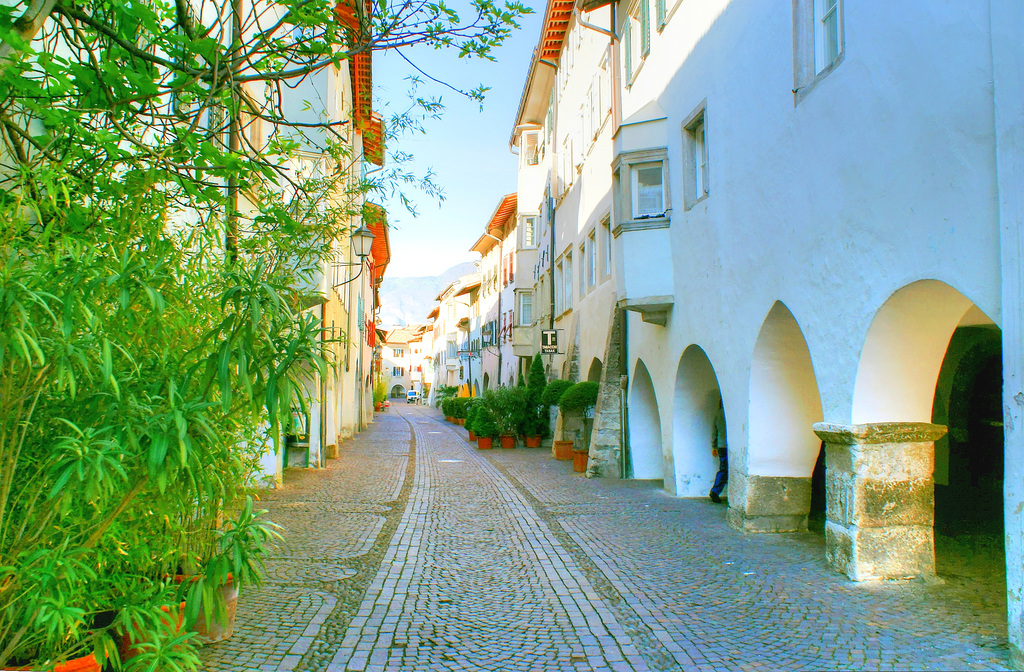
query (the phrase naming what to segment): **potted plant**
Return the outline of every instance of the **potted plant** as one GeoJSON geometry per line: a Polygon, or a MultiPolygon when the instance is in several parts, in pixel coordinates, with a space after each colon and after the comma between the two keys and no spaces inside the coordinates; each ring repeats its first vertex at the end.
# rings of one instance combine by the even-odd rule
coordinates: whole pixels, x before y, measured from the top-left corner
{"type": "Polygon", "coordinates": [[[378,378],[374,384],[373,391],[374,410],[378,412],[382,410],[384,404],[387,399],[387,388],[386,383],[382,378],[378,378]]]}
{"type": "Polygon", "coordinates": [[[469,404],[466,421],[464,425],[468,432],[468,439],[471,441],[476,441],[477,437],[474,424],[480,407],[480,402],[476,399],[474,399],[474,403],[469,404]]]}
{"type": "MultiPolygon", "coordinates": [[[[557,406],[562,396],[573,384],[569,381],[558,379],[547,382],[540,396],[541,415],[547,414],[550,418],[552,408],[557,406]]],[[[573,441],[555,440],[552,445],[552,452],[556,460],[568,460],[573,459],[572,454],[573,441]]]]}
{"type": "Polygon", "coordinates": [[[532,405],[524,412],[524,420],[521,428],[521,432],[524,437],[524,443],[526,447],[533,448],[540,447],[543,435],[545,434],[548,426],[547,420],[543,417],[541,409],[538,405],[532,405]]]}
{"type": "Polygon", "coordinates": [[[563,417],[563,427],[566,422],[582,423],[582,431],[576,430],[578,437],[581,433],[583,437],[583,446],[573,446],[574,471],[583,473],[586,469],[589,452],[590,428],[591,422],[586,419],[590,414],[596,405],[599,391],[599,383],[594,381],[588,381],[575,384],[566,390],[562,395],[559,401],[559,407],[563,417]]]}
{"type": "Polygon", "coordinates": [[[477,444],[480,449],[491,449],[493,438],[498,435],[498,427],[495,421],[493,413],[489,407],[485,405],[481,405],[477,409],[474,419],[474,431],[477,437],[477,444]]]}
{"type": "Polygon", "coordinates": [[[515,438],[523,421],[526,409],[526,388],[512,387],[500,387],[485,394],[484,401],[492,411],[502,443],[502,447],[509,448],[515,448],[515,438]]]}

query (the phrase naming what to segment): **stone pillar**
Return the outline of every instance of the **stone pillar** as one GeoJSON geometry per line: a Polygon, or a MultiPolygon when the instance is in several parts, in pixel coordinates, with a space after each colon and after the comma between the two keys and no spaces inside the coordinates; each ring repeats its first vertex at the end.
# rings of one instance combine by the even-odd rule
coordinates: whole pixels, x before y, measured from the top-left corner
{"type": "Polygon", "coordinates": [[[811,478],[749,475],[744,478],[730,469],[729,488],[730,492],[736,491],[737,496],[729,498],[730,504],[727,519],[730,526],[741,531],[755,533],[772,533],[806,531],[811,497],[811,478]],[[742,508],[732,506],[734,500],[742,503],[742,508]],[[745,498],[738,495],[740,490],[745,491],[745,498]]]}
{"type": "Polygon", "coordinates": [[[934,489],[932,477],[934,466],[934,442],[946,434],[946,427],[927,423],[879,423],[852,425],[814,423],[813,430],[826,443],[826,554],[829,565],[856,581],[934,576],[934,489]]]}
{"type": "Polygon", "coordinates": [[[589,478],[600,477],[618,478],[620,474],[620,448],[622,437],[622,367],[620,363],[620,351],[622,347],[624,312],[613,308],[605,350],[597,403],[590,442],[589,465],[585,475],[589,478]]]}

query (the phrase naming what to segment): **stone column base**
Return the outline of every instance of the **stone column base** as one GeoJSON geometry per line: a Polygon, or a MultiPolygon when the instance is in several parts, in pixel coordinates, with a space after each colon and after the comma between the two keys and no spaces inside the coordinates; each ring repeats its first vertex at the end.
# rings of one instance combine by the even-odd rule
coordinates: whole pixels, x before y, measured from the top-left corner
{"type": "Polygon", "coordinates": [[[816,423],[813,430],[826,444],[826,556],[833,567],[856,581],[934,576],[934,491],[932,477],[934,466],[934,441],[946,434],[946,427],[927,423],[886,423],[851,425],[816,423]]]}
{"type": "Polygon", "coordinates": [[[745,508],[730,508],[727,516],[728,524],[735,529],[745,532],[756,533],[773,533],[806,531],[811,495],[811,479],[798,477],[782,477],[747,475],[746,480],[745,508]]]}

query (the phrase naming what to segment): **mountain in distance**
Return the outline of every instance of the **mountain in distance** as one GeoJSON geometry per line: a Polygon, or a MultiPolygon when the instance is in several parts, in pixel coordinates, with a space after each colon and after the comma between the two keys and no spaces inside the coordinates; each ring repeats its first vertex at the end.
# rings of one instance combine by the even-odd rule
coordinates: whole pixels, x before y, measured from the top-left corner
{"type": "Polygon", "coordinates": [[[462,276],[475,272],[476,268],[472,262],[465,262],[450,268],[436,276],[414,277],[392,277],[385,275],[380,291],[380,300],[381,304],[379,322],[382,327],[387,328],[427,322],[427,315],[436,303],[435,298],[449,283],[462,276]]]}

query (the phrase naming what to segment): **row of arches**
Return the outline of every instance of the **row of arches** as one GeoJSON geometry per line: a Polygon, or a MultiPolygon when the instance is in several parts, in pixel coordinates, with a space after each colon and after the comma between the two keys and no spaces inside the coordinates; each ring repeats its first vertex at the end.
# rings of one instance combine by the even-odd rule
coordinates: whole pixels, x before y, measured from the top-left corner
{"type": "MultiPolygon", "coordinates": [[[[1001,529],[1002,432],[1001,427],[1001,342],[999,329],[988,316],[952,286],[936,280],[922,280],[899,289],[879,308],[866,334],[854,377],[850,417],[853,423],[886,422],[932,422],[949,426],[949,435],[935,445],[936,527],[944,523],[961,528],[983,524],[1001,529]],[[983,499],[993,504],[983,511],[964,502],[983,499]]],[[[764,319],[751,356],[746,420],[745,473],[749,475],[812,478],[821,483],[822,443],[812,430],[812,425],[825,419],[814,364],[800,325],[785,304],[776,301],[764,319]]],[[[722,395],[716,370],[703,348],[693,343],[679,357],[671,402],[659,399],[649,368],[641,358],[635,361],[629,396],[629,459],[632,477],[640,479],[666,479],[666,487],[679,496],[706,496],[719,466],[710,449],[711,430],[722,395]],[[670,431],[663,432],[662,418],[671,421],[670,431]],[[665,403],[671,403],[671,414],[663,414],[665,403]]]]}

